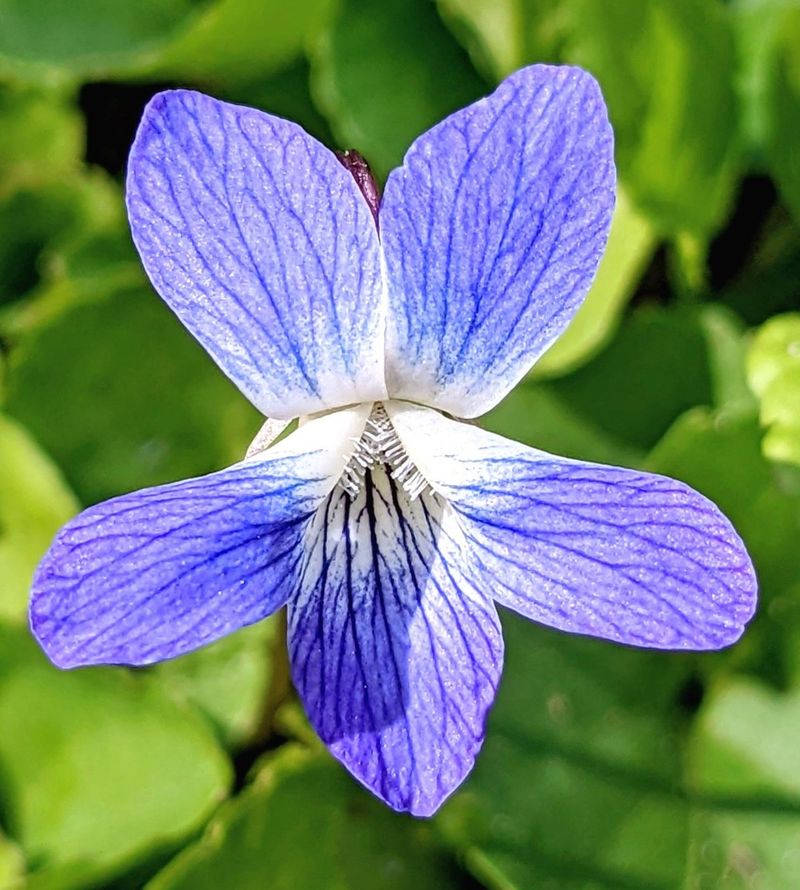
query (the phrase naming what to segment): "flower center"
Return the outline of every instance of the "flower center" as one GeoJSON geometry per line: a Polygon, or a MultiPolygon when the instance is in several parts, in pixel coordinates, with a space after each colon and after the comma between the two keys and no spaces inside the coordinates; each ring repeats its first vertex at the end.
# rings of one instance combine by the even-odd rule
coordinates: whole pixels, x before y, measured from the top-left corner
{"type": "Polygon", "coordinates": [[[392,478],[402,486],[409,498],[413,500],[430,489],[429,483],[408,456],[402,443],[390,420],[382,403],[378,402],[374,406],[360,438],[353,440],[355,447],[338,483],[351,498],[355,498],[363,486],[366,475],[374,469],[383,466],[392,478]]]}

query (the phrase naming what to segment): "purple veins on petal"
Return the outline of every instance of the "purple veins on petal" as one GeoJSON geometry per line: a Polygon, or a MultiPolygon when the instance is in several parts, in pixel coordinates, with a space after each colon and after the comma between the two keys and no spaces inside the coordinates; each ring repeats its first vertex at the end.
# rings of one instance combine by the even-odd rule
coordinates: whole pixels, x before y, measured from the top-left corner
{"type": "Polygon", "coordinates": [[[341,456],[320,442],[345,440],[363,427],[365,411],[342,411],[311,422],[260,457],[211,475],[139,491],[90,507],[63,527],[40,565],[34,578],[30,611],[32,630],[51,659],[61,667],[104,663],[145,664],[175,657],[267,616],[284,604],[295,591],[302,566],[305,529],[341,472],[341,456]]]}
{"type": "Polygon", "coordinates": [[[632,645],[672,649],[716,649],[735,643],[755,610],[757,585],[752,564],[739,536],[715,504],[681,482],[652,474],[554,457],[427,410],[408,407],[391,412],[392,420],[420,469],[456,511],[473,567],[473,582],[491,592],[496,601],[534,620],[567,631],[597,636],[632,645]]]}
{"type": "Polygon", "coordinates": [[[505,80],[493,94],[450,116],[414,141],[401,167],[389,174],[381,207],[381,232],[388,273],[389,307],[386,362],[389,396],[430,405],[461,417],[477,417],[499,402],[570,322],[587,292],[605,246],[614,204],[613,137],[598,84],[581,69],[537,65],[518,71],[505,80]]]}
{"type": "Polygon", "coordinates": [[[99,663],[145,664],[182,654],[231,631],[264,618],[286,601],[297,577],[303,526],[313,511],[313,501],[304,505],[296,483],[250,470],[232,471],[138,492],[92,507],[62,529],[35,578],[31,617],[33,630],[54,662],[63,667],[99,663]],[[265,509],[265,492],[269,492],[269,509],[265,509]]]}
{"type": "Polygon", "coordinates": [[[160,94],[148,105],[131,153],[126,193],[132,233],[144,265],[160,296],[254,405],[278,422],[301,417],[298,431],[267,449],[268,427],[245,461],[219,473],[129,494],[87,509],[62,529],[35,574],[30,615],[33,631],[52,660],[62,667],[101,663],[146,664],[180,655],[286,606],[292,676],[316,732],[353,775],[391,808],[429,816],[465,779],[481,746],[502,668],[503,639],[494,601],[558,629],[656,648],[713,649],[735,642],[755,609],[756,585],[752,564],[734,528],[712,503],[685,485],[656,475],[553,457],[443,416],[476,417],[498,402],[566,327],[588,291],[605,244],[614,204],[613,138],[597,82],[577,67],[531,66],[508,77],[493,94],[452,115],[416,140],[381,194],[365,160],[355,150],[336,155],[289,121],[181,89],[160,94]]]}
{"type": "Polygon", "coordinates": [[[384,288],[377,230],[358,186],[332,153],[297,125],[262,112],[225,103],[189,90],[157,94],[147,107],[130,155],[127,183],[127,203],[133,237],[152,283],[174,312],[248,398],[267,416],[287,418],[386,396],[383,380],[384,288]]]}
{"type": "Polygon", "coordinates": [[[293,678],[313,726],[332,752],[363,784],[393,808],[419,815],[430,815],[467,775],[482,743],[487,712],[492,703],[502,667],[502,636],[494,604],[462,574],[458,529],[450,527],[450,512],[442,501],[427,494],[412,502],[382,469],[367,475],[364,488],[354,500],[337,489],[308,531],[308,549],[298,596],[289,603],[289,642],[293,678]]]}

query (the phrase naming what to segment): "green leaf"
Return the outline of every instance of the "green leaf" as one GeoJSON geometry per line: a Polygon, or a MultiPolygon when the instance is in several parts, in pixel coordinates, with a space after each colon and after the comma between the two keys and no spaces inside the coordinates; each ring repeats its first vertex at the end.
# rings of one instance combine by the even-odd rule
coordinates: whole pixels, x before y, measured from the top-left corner
{"type": "Polygon", "coordinates": [[[790,313],[774,317],[763,325],[756,333],[748,354],[747,369],[750,385],[760,400],[760,421],[767,429],[763,445],[765,454],[772,460],[800,464],[800,352],[800,313],[790,313]]]}
{"type": "Polygon", "coordinates": [[[3,138],[0,142],[0,167],[3,171],[3,180],[0,184],[0,193],[5,194],[17,188],[21,183],[47,180],[73,172],[77,169],[83,150],[83,125],[77,109],[64,97],[52,91],[48,93],[21,89],[0,85],[0,117],[3,129],[3,138]]]}
{"type": "Polygon", "coordinates": [[[300,53],[306,43],[318,33],[331,16],[337,0],[295,0],[291,5],[282,0],[218,0],[192,27],[166,48],[164,52],[146,71],[149,76],[204,82],[226,87],[260,78],[275,71],[300,53]]]}
{"type": "Polygon", "coordinates": [[[275,620],[269,619],[243,629],[197,651],[156,666],[153,671],[176,698],[191,703],[210,718],[226,745],[237,746],[248,740],[256,729],[266,702],[271,670],[271,657],[275,634],[275,620]]]}
{"type": "Polygon", "coordinates": [[[58,470],[31,439],[21,426],[0,415],[0,620],[25,621],[31,579],[36,566],[59,527],[78,511],[77,501],[66,486],[58,470]]]}
{"type": "Polygon", "coordinates": [[[717,0],[646,0],[640,3],[607,3],[600,0],[570,0],[572,44],[566,55],[597,75],[607,100],[615,133],[620,173],[635,203],[665,234],[687,230],[699,234],[711,232],[721,224],[734,184],[734,166],[738,155],[736,104],[734,88],[735,52],[728,12],[717,0]]]}
{"type": "Polygon", "coordinates": [[[637,465],[643,460],[645,452],[622,441],[606,431],[592,418],[586,417],[579,408],[563,397],[550,384],[524,380],[495,408],[481,420],[481,425],[496,433],[551,453],[574,458],[612,464],[637,465]]]}
{"type": "Polygon", "coordinates": [[[800,806],[796,739],[800,726],[799,694],[777,695],[750,681],[732,687],[725,681],[712,685],[692,734],[687,771],[685,741],[686,714],[677,708],[687,679],[701,664],[706,672],[730,663],[727,654],[693,656],[633,650],[549,631],[505,613],[506,667],[496,706],[490,716],[486,743],[473,774],[437,819],[443,831],[478,879],[491,888],[563,887],[569,890],[692,887],[708,888],[789,887],[797,883],[800,806]],[[742,881],[750,866],[763,883],[742,881]]]}
{"type": "MultiPolygon", "coordinates": [[[[13,302],[62,277],[65,271],[66,254],[90,234],[102,230],[120,228],[122,224],[122,204],[117,188],[102,173],[94,172],[89,175],[80,175],[39,183],[27,183],[0,198],[0,304],[13,302]]],[[[15,315],[25,311],[15,306],[14,311],[0,317],[0,329],[5,333],[16,326],[15,315]]]]}
{"type": "Polygon", "coordinates": [[[631,447],[646,450],[652,448],[678,416],[693,406],[712,404],[714,396],[707,337],[702,325],[702,313],[694,307],[661,308],[643,307],[630,316],[608,347],[591,361],[573,373],[549,382],[551,390],[587,420],[613,438],[631,447]]]}
{"type": "Polygon", "coordinates": [[[686,886],[726,890],[748,887],[783,888],[800,884],[800,759],[796,742],[800,729],[800,692],[778,693],[751,679],[741,678],[719,685],[705,703],[693,730],[687,761],[688,783],[700,800],[693,821],[694,839],[686,886]]]}
{"type": "Polygon", "coordinates": [[[227,792],[231,768],[202,719],[176,705],[150,676],[134,675],[119,669],[91,669],[64,673],[50,666],[27,633],[1,628],[0,637],[0,774],[10,828],[31,862],[47,867],[73,864],[97,877],[114,873],[132,859],[164,845],[174,844],[198,828],[227,792]]]}
{"type": "Polygon", "coordinates": [[[217,814],[201,841],[185,850],[147,885],[149,890],[201,890],[230,886],[242,890],[263,890],[266,874],[271,890],[293,890],[300,887],[327,890],[368,887],[372,890],[403,890],[410,887],[427,890],[459,886],[457,870],[435,845],[429,825],[395,814],[360,790],[346,773],[325,754],[311,753],[291,744],[257,766],[251,785],[217,814]]]}
{"type": "Polygon", "coordinates": [[[777,315],[761,326],[755,333],[747,357],[747,375],[750,385],[757,396],[761,397],[786,376],[800,368],[800,312],[788,312],[783,315],[777,315]]]}
{"type": "Polygon", "coordinates": [[[694,732],[693,744],[690,748],[688,777],[693,788],[706,794],[781,796],[796,803],[800,814],[800,747],[796,743],[800,730],[800,690],[784,693],[775,692],[753,679],[739,679],[725,684],[716,690],[704,706],[694,732]]]}
{"type": "Polygon", "coordinates": [[[486,743],[472,776],[440,816],[444,833],[466,853],[466,860],[478,879],[496,888],[553,886],[571,888],[680,887],[688,835],[688,812],[680,791],[681,765],[677,714],[671,706],[690,664],[685,656],[638,651],[553,632],[504,612],[506,664],[497,702],[490,716],[486,743]]]}
{"type": "Polygon", "coordinates": [[[741,96],[741,128],[756,165],[768,167],[782,191],[784,199],[800,215],[800,170],[793,147],[800,133],[800,64],[797,58],[797,42],[800,37],[800,4],[795,0],[735,0],[731,5],[739,55],[740,72],[737,81],[741,96]]]}
{"type": "Polygon", "coordinates": [[[655,249],[655,235],[646,218],[631,205],[624,190],[619,189],[609,240],[592,287],[579,311],[565,332],[534,366],[534,375],[551,376],[572,370],[592,356],[610,339],[619,323],[625,307],[655,249]]]}
{"type": "Polygon", "coordinates": [[[714,296],[733,310],[749,325],[757,327],[773,315],[797,309],[800,292],[800,228],[782,208],[777,207],[766,227],[752,258],[741,273],[714,296]]]}
{"type": "Polygon", "coordinates": [[[795,887],[800,883],[800,842],[800,819],[796,813],[782,811],[780,807],[765,811],[756,800],[750,810],[739,807],[730,809],[698,808],[692,817],[692,841],[684,886],[705,890],[748,890],[762,887],[768,890],[795,887]]]}
{"type": "Polygon", "coordinates": [[[779,72],[780,58],[782,46],[780,38],[792,10],[800,9],[799,0],[731,0],[730,9],[738,57],[738,73],[736,84],[740,99],[740,127],[747,148],[757,156],[762,152],[773,127],[781,123],[772,119],[774,108],[774,85],[779,72]]]}
{"type": "Polygon", "coordinates": [[[98,3],[93,0],[72,0],[66,3],[55,0],[0,0],[0,72],[5,71],[17,78],[51,80],[54,76],[71,77],[99,77],[127,68],[151,55],[176,34],[207,3],[196,0],[138,0],[134,3],[116,0],[98,3]]]}
{"type": "Polygon", "coordinates": [[[558,0],[437,0],[444,19],[468,49],[476,65],[494,80],[499,80],[525,64],[532,62],[559,61],[567,35],[569,20],[569,4],[558,0]]]}
{"type": "Polygon", "coordinates": [[[700,325],[707,343],[709,367],[712,389],[713,406],[733,414],[751,414],[758,408],[748,382],[745,368],[748,343],[744,327],[739,317],[730,310],[718,304],[711,303],[703,306],[699,318],[700,325]]]}
{"type": "Polygon", "coordinates": [[[22,887],[22,879],[25,869],[24,857],[18,846],[0,833],[0,890],[11,890],[22,887]]]}
{"type": "Polygon", "coordinates": [[[766,154],[772,172],[788,205],[792,210],[796,219],[800,219],[800,159],[796,150],[800,135],[800,55],[797,51],[800,41],[800,5],[787,12],[780,22],[780,39],[776,51],[776,58],[769,109],[770,129],[767,137],[766,154]]]}
{"type": "Polygon", "coordinates": [[[697,405],[713,405],[735,412],[752,406],[743,373],[743,337],[741,325],[730,312],[718,307],[685,306],[668,308],[642,307],[626,319],[617,335],[600,354],[574,372],[551,380],[524,379],[483,421],[490,429],[547,451],[576,458],[628,465],[640,465],[648,452],[681,414],[697,405]]]}
{"type": "Polygon", "coordinates": [[[93,502],[131,489],[207,473],[240,459],[259,426],[259,415],[242,397],[153,292],[144,288],[118,293],[92,303],[79,304],[59,314],[29,332],[11,358],[8,376],[7,411],[25,424],[56,459],[83,502],[93,502]]]}
{"type": "Polygon", "coordinates": [[[361,0],[343,0],[339,14],[319,42],[312,66],[314,94],[342,147],[357,149],[366,157],[376,174],[382,178],[402,161],[403,155],[415,137],[445,116],[486,92],[485,85],[437,15],[435,6],[427,0],[387,0],[377,5],[361,0]]]}
{"type": "Polygon", "coordinates": [[[526,64],[549,61],[579,63],[600,80],[614,126],[620,175],[633,201],[661,233],[673,235],[686,230],[703,237],[720,226],[730,201],[738,156],[735,80],[736,54],[729,14],[718,0],[644,0],[640,2],[610,3],[592,0],[438,0],[446,19],[480,66],[496,80],[526,64]]]}

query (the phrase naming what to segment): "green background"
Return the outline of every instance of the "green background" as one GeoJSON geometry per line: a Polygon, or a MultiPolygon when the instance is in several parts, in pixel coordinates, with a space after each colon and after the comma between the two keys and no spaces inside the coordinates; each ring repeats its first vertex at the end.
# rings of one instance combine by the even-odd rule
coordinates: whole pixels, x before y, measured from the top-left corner
{"type": "Polygon", "coordinates": [[[800,886],[800,0],[135,0],[0,0],[0,888],[186,888],[477,888],[787,890],[800,886]],[[48,664],[26,631],[26,601],[31,572],[59,525],[84,505],[138,487],[211,471],[241,457],[260,420],[160,302],[144,276],[130,241],[120,191],[126,155],[145,100],[165,85],[186,85],[295,119],[331,147],[357,147],[384,178],[416,135],[523,64],[563,60],[587,66],[603,86],[615,128],[621,191],[608,250],[592,292],[572,327],[523,383],[484,420],[489,428],[555,453],[657,470],[685,480],[720,503],[745,538],[760,576],[760,613],[737,647],[705,656],[650,653],[562,635],[505,614],[508,662],[483,753],[473,774],[432,821],[395,815],[364,793],[317,743],[286,681],[280,619],[273,619],[184,658],[148,670],[90,669],[62,674],[48,664]]]}

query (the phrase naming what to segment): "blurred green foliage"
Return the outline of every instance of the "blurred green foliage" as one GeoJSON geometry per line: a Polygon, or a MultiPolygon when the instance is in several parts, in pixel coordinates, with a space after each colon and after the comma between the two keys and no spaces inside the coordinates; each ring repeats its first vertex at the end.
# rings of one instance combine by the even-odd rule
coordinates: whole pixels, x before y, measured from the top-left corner
{"type": "Polygon", "coordinates": [[[799,0],[417,0],[137,0],[0,0],[0,888],[377,888],[654,888],[786,890],[800,885],[800,13],[799,0]],[[62,673],[48,665],[25,628],[25,595],[36,562],[58,525],[82,506],[129,489],[213,470],[240,457],[260,420],[159,301],[143,275],[126,229],[119,166],[146,98],[163,85],[184,84],[293,118],[334,147],[357,147],[383,178],[417,134],[521,65],[538,61],[580,63],[600,79],[616,131],[621,194],[608,251],[593,289],[572,329],[485,422],[496,431],[556,453],[653,469],[685,480],[716,500],[736,524],[754,558],[763,590],[759,615],[738,647],[709,656],[654,654],[568,637],[505,615],[508,666],[476,771],[436,818],[422,823],[389,812],[356,786],[310,735],[287,686],[280,622],[271,620],[172,663],[137,672],[108,668],[62,673]]]}

